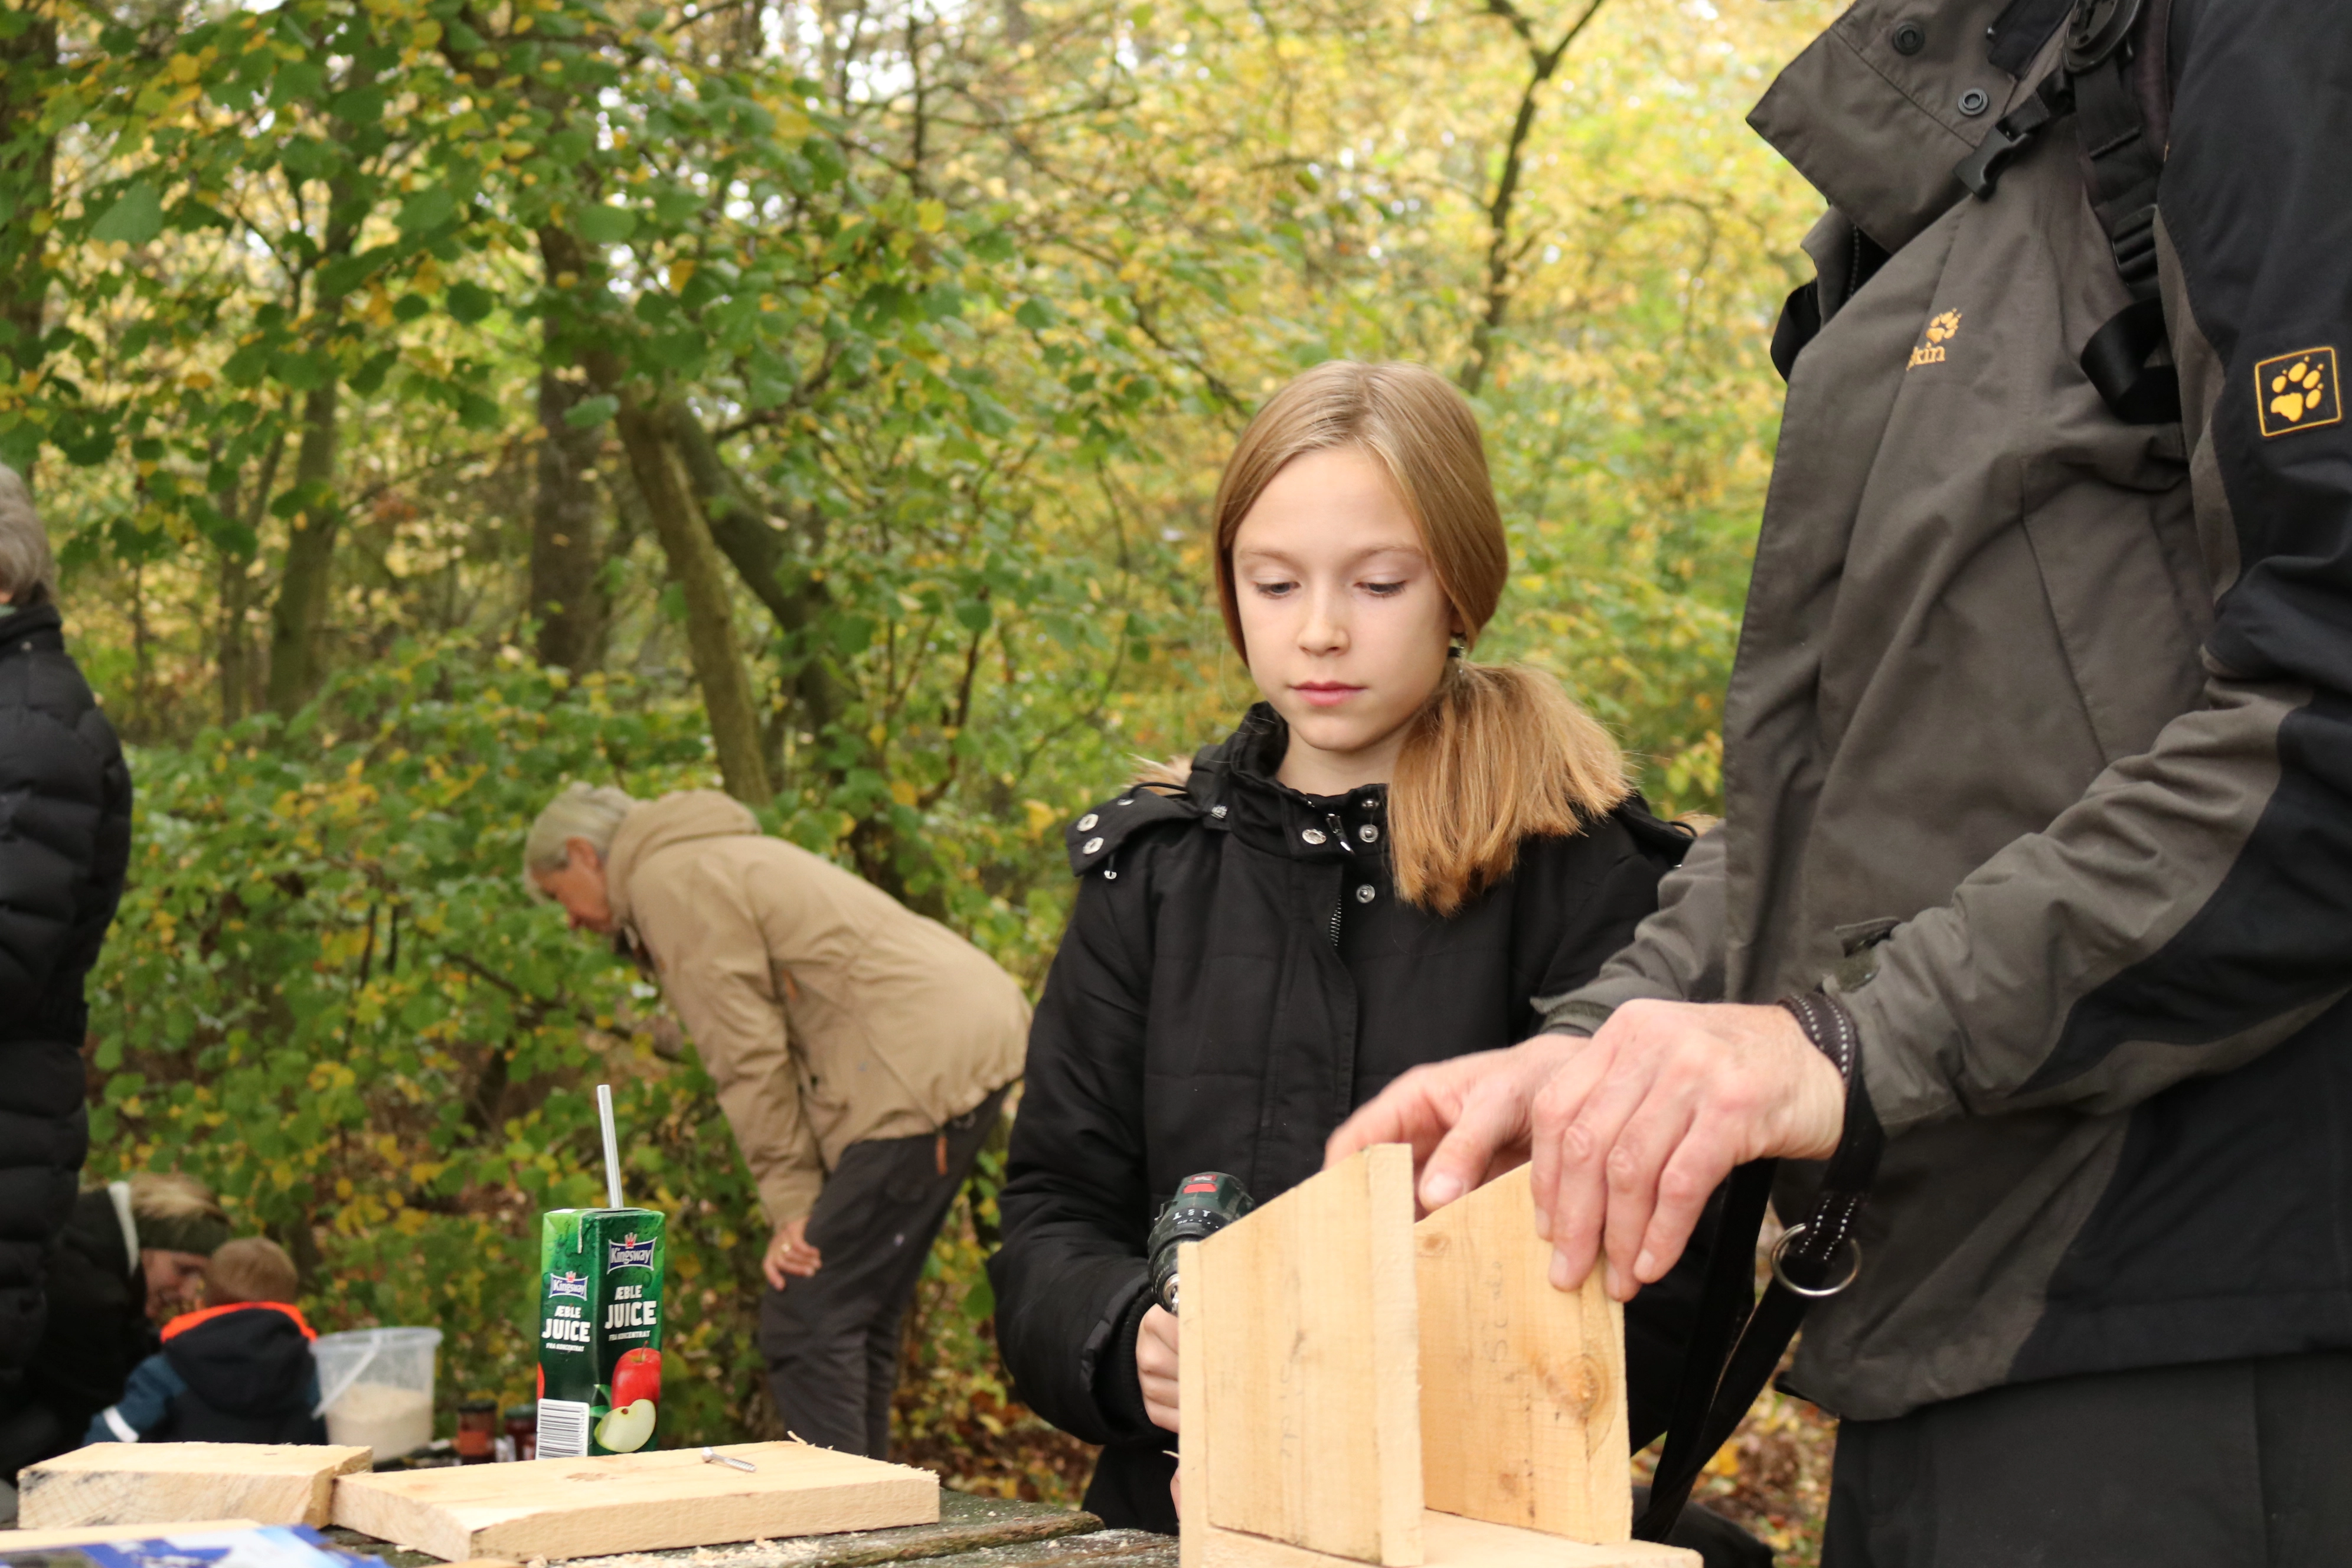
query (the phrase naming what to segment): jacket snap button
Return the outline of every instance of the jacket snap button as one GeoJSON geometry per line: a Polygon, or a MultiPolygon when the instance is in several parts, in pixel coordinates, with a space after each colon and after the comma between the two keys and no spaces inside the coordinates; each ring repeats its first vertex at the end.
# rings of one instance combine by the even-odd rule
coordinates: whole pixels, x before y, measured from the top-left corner
{"type": "Polygon", "coordinates": [[[1082,853],[1090,856],[1097,852],[1102,848],[1104,842],[1102,838],[1097,837],[1087,840],[1082,847],[1082,853]]]}
{"type": "Polygon", "coordinates": [[[1917,55],[1926,45],[1926,31],[1917,21],[1906,20],[1897,25],[1892,33],[1892,46],[1898,54],[1907,57],[1917,55]]]}
{"type": "Polygon", "coordinates": [[[1116,800],[1114,804],[1119,806],[1126,806],[1132,804],[1132,797],[1122,797],[1116,800]]]}
{"type": "Polygon", "coordinates": [[[1990,101],[1989,96],[1983,89],[1971,88],[1962,93],[1958,102],[1958,110],[1963,116],[1971,117],[1980,116],[1989,109],[1990,101]]]}
{"type": "Polygon", "coordinates": [[[1106,880],[1117,879],[1118,875],[1115,868],[1108,868],[1103,872],[1103,876],[1106,880]]]}
{"type": "Polygon", "coordinates": [[[1358,837],[1366,844],[1376,842],[1380,835],[1378,826],[1368,823],[1360,826],[1358,830],[1358,837]]]}
{"type": "Polygon", "coordinates": [[[1356,892],[1356,899],[1360,903],[1368,903],[1373,900],[1376,896],[1376,889],[1369,884],[1358,886],[1356,892]]]}
{"type": "Polygon", "coordinates": [[[1228,813],[1228,807],[1223,804],[1217,804],[1211,808],[1211,815],[1214,817],[1221,819],[1226,816],[1228,813]]]}
{"type": "Polygon", "coordinates": [[[1079,831],[1084,832],[1091,831],[1097,824],[1099,819],[1097,814],[1089,813],[1081,818],[1076,825],[1079,831]]]}
{"type": "Polygon", "coordinates": [[[1310,846],[1320,846],[1326,842],[1327,835],[1319,828],[1309,827],[1302,831],[1302,839],[1310,846]]]}

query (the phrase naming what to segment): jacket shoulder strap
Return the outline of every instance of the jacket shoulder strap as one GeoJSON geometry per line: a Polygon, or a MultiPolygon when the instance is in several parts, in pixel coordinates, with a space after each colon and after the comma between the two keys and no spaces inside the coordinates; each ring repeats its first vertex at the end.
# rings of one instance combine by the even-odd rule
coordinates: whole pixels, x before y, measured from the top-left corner
{"type": "Polygon", "coordinates": [[[2081,357],[2081,369],[2117,417],[2133,424],[2172,423],[2181,417],[2177,372],[2170,363],[2150,363],[2168,342],[2158,290],[2155,226],[2161,174],[2168,147],[2171,87],[2168,54],[2171,0],[2074,0],[2060,65],[2025,102],[1993,126],[1979,147],[1955,169],[1958,180],[1979,199],[1991,199],[2003,166],[2056,120],[2074,118],[2090,200],[2133,302],[2094,332],[2081,357]]]}

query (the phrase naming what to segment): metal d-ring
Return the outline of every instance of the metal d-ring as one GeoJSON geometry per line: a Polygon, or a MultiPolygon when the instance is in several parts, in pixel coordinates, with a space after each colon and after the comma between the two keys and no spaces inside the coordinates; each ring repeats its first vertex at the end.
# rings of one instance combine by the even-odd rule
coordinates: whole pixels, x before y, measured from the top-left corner
{"type": "Polygon", "coordinates": [[[1790,1278],[1783,1266],[1783,1257],[1790,1246],[1811,1228],[1808,1224],[1801,1223],[1785,1230],[1774,1245],[1769,1255],[1770,1271],[1775,1280],[1794,1294],[1811,1300],[1828,1299],[1842,1293],[1853,1284],[1860,1270],[1862,1252],[1859,1243],[1850,1236],[1840,1245],[1852,1249],[1853,1264],[1845,1277],[1833,1285],[1810,1288],[1799,1284],[1790,1278]]]}

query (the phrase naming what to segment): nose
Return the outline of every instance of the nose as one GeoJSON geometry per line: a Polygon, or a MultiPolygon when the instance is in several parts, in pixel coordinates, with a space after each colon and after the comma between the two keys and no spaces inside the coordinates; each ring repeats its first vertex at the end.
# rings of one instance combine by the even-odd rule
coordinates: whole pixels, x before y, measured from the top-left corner
{"type": "Polygon", "coordinates": [[[1302,651],[1322,654],[1344,651],[1349,644],[1340,594],[1318,586],[1309,590],[1308,613],[1300,631],[1299,643],[1302,651]]]}

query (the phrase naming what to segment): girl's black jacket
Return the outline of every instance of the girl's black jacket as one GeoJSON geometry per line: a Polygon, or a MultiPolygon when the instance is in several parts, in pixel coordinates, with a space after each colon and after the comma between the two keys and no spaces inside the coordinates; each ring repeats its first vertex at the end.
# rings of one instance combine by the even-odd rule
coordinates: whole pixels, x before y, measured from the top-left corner
{"type": "MultiPolygon", "coordinates": [[[[1262,704],[1223,742],[1198,753],[1185,786],[1137,786],[1078,818],[1067,836],[1080,891],[1036,1013],[1002,1205],[1003,1244],[990,1264],[1001,1352],[1026,1403],[1067,1432],[1107,1446],[1085,1505],[1111,1524],[1172,1531],[1171,1437],[1146,1420],[1134,1361],[1135,1334],[1148,1300],[1144,1242],[1156,1212],[1185,1174],[1229,1171],[1262,1203],[1318,1171],[1327,1137],[1353,1111],[1412,1066],[1515,1043],[1538,1031],[1534,998],[1564,993],[1590,978],[1656,906],[1656,882],[1679,859],[1687,837],[1632,801],[1576,837],[1527,841],[1513,875],[1446,920],[1402,903],[1392,892],[1386,853],[1384,787],[1311,799],[1272,781],[1286,745],[1286,725],[1262,704]]],[[[1663,1428],[1702,1261],[1696,1247],[1681,1269],[1638,1298],[1628,1317],[1633,1436],[1639,1447],[1663,1428]]]]}

